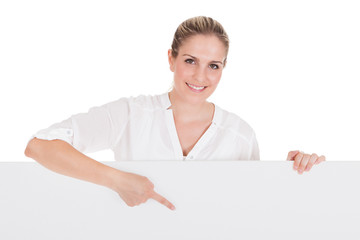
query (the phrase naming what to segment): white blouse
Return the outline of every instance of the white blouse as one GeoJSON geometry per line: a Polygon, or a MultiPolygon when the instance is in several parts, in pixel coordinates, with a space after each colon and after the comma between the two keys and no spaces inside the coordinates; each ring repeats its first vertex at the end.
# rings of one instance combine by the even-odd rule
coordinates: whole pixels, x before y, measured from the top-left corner
{"type": "Polygon", "coordinates": [[[115,160],[233,160],[259,160],[259,149],[254,131],[245,121],[233,113],[223,110],[215,104],[215,111],[211,125],[196,143],[188,155],[184,157],[176,129],[172,109],[168,109],[171,105],[168,92],[160,95],[140,95],[136,97],[122,98],[100,106],[90,108],[87,113],[78,113],[63,121],[52,125],[39,131],[31,137],[50,140],[59,139],[67,142],[82,153],[89,153],[110,148],[114,153],[115,160]]]}

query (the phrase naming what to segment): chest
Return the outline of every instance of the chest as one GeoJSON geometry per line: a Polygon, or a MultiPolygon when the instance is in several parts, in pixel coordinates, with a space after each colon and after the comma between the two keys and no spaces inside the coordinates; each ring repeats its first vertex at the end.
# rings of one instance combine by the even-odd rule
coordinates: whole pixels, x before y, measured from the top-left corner
{"type": "Polygon", "coordinates": [[[188,156],[187,155],[210,126],[211,122],[189,123],[183,123],[177,122],[175,121],[176,130],[183,153],[184,156],[188,156]]]}

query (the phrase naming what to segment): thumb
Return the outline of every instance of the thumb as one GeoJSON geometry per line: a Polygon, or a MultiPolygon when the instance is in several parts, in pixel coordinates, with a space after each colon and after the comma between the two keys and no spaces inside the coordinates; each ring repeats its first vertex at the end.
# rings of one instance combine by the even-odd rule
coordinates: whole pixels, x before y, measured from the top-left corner
{"type": "Polygon", "coordinates": [[[297,154],[298,152],[299,154],[299,150],[294,150],[296,151],[290,151],[288,154],[287,160],[294,160],[294,158],[297,154]]]}

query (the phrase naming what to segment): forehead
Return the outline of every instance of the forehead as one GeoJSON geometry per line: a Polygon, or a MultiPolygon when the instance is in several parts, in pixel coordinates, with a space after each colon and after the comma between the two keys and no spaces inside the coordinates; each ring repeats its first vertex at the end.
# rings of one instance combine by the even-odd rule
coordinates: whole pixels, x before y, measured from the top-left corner
{"type": "Polygon", "coordinates": [[[179,55],[187,54],[191,55],[200,59],[212,61],[222,61],[226,58],[225,54],[226,50],[224,45],[218,37],[214,35],[209,35],[197,34],[185,40],[182,44],[179,49],[179,55]]]}

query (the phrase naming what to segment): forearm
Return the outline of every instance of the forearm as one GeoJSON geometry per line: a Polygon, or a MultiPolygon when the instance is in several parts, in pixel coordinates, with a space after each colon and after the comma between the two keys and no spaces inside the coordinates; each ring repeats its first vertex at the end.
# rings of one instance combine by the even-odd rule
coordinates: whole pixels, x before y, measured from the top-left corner
{"type": "Polygon", "coordinates": [[[104,186],[111,188],[113,188],[114,183],[113,176],[118,175],[121,171],[108,166],[97,161],[76,150],[75,148],[66,142],[61,140],[45,140],[34,138],[29,143],[25,151],[25,155],[35,160],[45,167],[57,173],[83,180],[104,186]]]}

